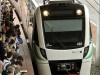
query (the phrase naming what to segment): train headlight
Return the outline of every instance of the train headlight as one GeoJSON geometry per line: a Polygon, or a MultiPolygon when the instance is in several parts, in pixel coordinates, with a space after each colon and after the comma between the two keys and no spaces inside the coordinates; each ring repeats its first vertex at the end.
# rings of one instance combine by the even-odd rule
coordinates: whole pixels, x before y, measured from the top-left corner
{"type": "Polygon", "coordinates": [[[47,58],[46,54],[45,49],[40,48],[40,51],[42,55],[46,60],[47,58]]]}
{"type": "Polygon", "coordinates": [[[46,9],[44,12],[43,10],[43,15],[46,16],[50,15],[49,14],[49,13],[46,9]]]}
{"type": "Polygon", "coordinates": [[[84,53],[83,57],[84,57],[88,54],[89,48],[89,46],[87,46],[86,48],[85,46],[84,53]]]}
{"type": "Polygon", "coordinates": [[[77,9],[76,12],[77,15],[82,15],[82,10],[81,9],[77,9]]]}

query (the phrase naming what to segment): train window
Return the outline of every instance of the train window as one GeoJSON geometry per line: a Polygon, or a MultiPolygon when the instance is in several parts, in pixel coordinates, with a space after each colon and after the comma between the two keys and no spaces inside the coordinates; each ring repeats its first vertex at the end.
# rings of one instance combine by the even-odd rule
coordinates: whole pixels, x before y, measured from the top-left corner
{"type": "Polygon", "coordinates": [[[82,29],[82,19],[79,19],[75,20],[45,20],[44,23],[45,28],[45,32],[51,32],[52,27],[53,28],[53,32],[58,32],[71,31],[81,31],[82,29]]]}
{"type": "Polygon", "coordinates": [[[69,20],[44,20],[44,24],[45,34],[45,39],[46,47],[49,48],[62,49],[62,48],[66,49],[75,48],[79,48],[83,46],[84,44],[83,45],[84,41],[83,43],[84,37],[83,39],[84,35],[84,31],[82,27],[83,27],[83,23],[82,25],[83,20],[81,19],[71,19],[69,20]]]}
{"type": "Polygon", "coordinates": [[[39,45],[38,36],[37,30],[36,19],[34,22],[34,27],[33,36],[33,40],[36,45],[39,45]]]}

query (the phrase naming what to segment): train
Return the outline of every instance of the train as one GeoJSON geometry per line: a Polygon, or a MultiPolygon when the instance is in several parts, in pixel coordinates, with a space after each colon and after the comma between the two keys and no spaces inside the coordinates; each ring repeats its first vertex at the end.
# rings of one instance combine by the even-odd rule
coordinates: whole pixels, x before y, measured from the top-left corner
{"type": "Polygon", "coordinates": [[[91,65],[93,53],[93,44],[91,38],[91,33],[89,16],[89,12],[87,6],[83,5],[84,4],[75,3],[74,0],[71,1],[73,1],[72,3],[68,2],[60,2],[54,3],[56,2],[50,2],[46,4],[45,3],[47,2],[44,2],[44,5],[38,6],[38,4],[34,1],[36,0],[32,0],[30,5],[32,5],[32,9],[34,9],[30,11],[30,10],[22,9],[22,6],[29,6],[27,2],[25,5],[24,1],[25,0],[16,2],[13,0],[9,0],[14,6],[17,12],[20,17],[23,24],[23,27],[28,38],[27,38],[29,41],[32,48],[32,55],[34,52],[34,56],[35,60],[33,58],[36,67],[33,69],[37,71],[36,75],[90,75],[91,65]],[[30,15],[27,11],[29,11],[31,12],[32,14],[30,18],[28,18],[26,17],[30,15]],[[29,22],[31,18],[31,21],[32,25],[29,25],[29,22]],[[27,14],[22,14],[25,13],[27,14]],[[17,5],[19,6],[16,6],[17,5]]]}
{"type": "Polygon", "coordinates": [[[91,65],[93,53],[93,44],[91,40],[91,33],[89,17],[89,13],[88,9],[85,5],[76,3],[64,3],[58,2],[56,3],[52,3],[45,5],[37,7],[37,8],[34,14],[33,26],[32,43],[32,49],[34,52],[35,62],[37,67],[38,75],[90,75],[91,65]]]}

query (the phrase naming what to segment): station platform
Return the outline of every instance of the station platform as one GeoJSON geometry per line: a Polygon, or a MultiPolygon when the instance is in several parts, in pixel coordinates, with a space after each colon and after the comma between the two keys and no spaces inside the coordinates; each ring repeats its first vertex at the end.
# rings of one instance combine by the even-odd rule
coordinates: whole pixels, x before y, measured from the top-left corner
{"type": "Polygon", "coordinates": [[[24,60],[23,63],[23,67],[22,65],[21,70],[27,70],[27,73],[23,74],[26,75],[34,75],[34,72],[32,63],[30,54],[29,50],[26,39],[25,40],[25,36],[22,28],[17,15],[16,14],[14,9],[13,14],[13,15],[15,19],[14,18],[14,23],[15,25],[18,24],[20,25],[21,37],[23,41],[23,44],[20,44],[19,47],[20,51],[19,49],[19,54],[23,56],[24,60]]]}

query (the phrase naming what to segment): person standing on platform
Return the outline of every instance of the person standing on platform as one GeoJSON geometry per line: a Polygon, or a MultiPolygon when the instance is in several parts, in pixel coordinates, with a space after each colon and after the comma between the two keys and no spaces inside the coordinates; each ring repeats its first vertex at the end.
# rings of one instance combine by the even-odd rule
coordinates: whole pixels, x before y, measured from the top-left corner
{"type": "Polygon", "coordinates": [[[4,70],[6,70],[7,65],[12,63],[11,62],[11,61],[13,57],[13,53],[11,52],[7,52],[6,55],[6,59],[4,59],[3,64],[4,62],[3,69],[4,70]]]}
{"type": "Polygon", "coordinates": [[[0,32],[0,60],[2,60],[3,62],[5,55],[4,56],[5,52],[4,46],[2,40],[2,34],[0,32]]]}
{"type": "Polygon", "coordinates": [[[2,75],[2,71],[3,63],[0,59],[0,75],[2,75]]]}

